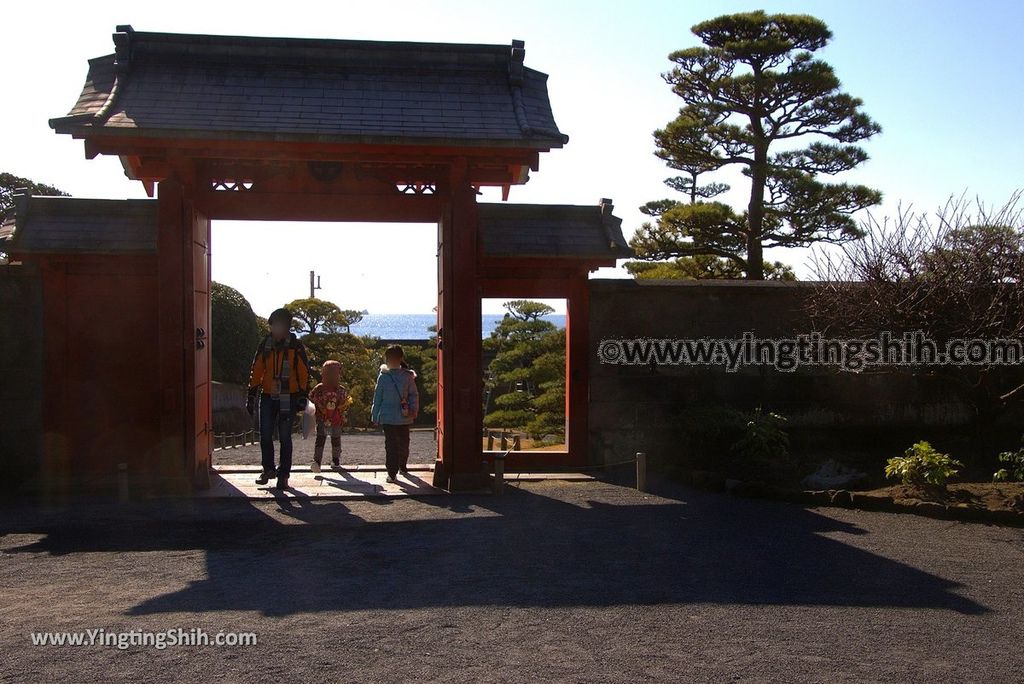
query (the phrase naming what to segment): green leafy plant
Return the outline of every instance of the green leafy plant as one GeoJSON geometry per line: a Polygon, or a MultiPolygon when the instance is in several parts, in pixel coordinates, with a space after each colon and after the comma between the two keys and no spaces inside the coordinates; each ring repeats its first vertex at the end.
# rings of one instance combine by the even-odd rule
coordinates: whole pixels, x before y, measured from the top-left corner
{"type": "Polygon", "coordinates": [[[743,434],[732,446],[732,451],[739,456],[754,461],[767,461],[786,458],[788,454],[789,438],[780,426],[788,420],[782,415],[772,412],[763,412],[759,406],[749,417],[743,428],[743,434]]]}
{"type": "Polygon", "coordinates": [[[796,474],[797,460],[789,451],[789,438],[783,427],[787,420],[784,416],[758,407],[751,412],[740,413],[739,437],[731,444],[731,453],[727,461],[727,471],[732,477],[747,481],[776,482],[780,483],[790,481],[796,474]]]}
{"type": "Polygon", "coordinates": [[[998,456],[999,461],[1007,466],[996,471],[993,475],[993,482],[1020,482],[1024,481],[1024,445],[1022,448],[1015,451],[1002,452],[998,456]]]}
{"type": "Polygon", "coordinates": [[[922,485],[926,484],[944,486],[948,478],[955,476],[958,472],[959,467],[963,467],[962,463],[934,449],[928,441],[919,441],[906,450],[903,457],[894,457],[889,459],[885,468],[885,474],[887,478],[899,478],[902,484],[911,485],[922,485]]]}

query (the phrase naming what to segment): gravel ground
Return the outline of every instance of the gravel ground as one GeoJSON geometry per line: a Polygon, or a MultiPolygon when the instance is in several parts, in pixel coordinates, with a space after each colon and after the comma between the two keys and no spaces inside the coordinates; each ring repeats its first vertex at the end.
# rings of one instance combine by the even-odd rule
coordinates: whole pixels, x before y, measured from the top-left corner
{"type": "Polygon", "coordinates": [[[731,498],[658,481],[647,496],[611,482],[544,482],[509,488],[503,497],[476,495],[357,501],[163,501],[121,507],[83,502],[61,512],[18,507],[7,501],[0,510],[0,681],[106,681],[503,682],[778,681],[1019,682],[1022,659],[1019,637],[1024,618],[1024,531],[911,516],[731,498]],[[33,647],[28,633],[35,630],[164,630],[255,631],[256,647],[33,647]]]}
{"type": "MultiPolygon", "coordinates": [[[[383,465],[385,461],[384,442],[383,432],[347,433],[341,436],[342,453],[341,460],[342,465],[383,465]]],[[[410,454],[409,463],[433,465],[436,459],[437,445],[434,428],[415,428],[410,431],[410,454]]],[[[261,461],[260,447],[257,443],[241,447],[215,450],[213,454],[213,465],[260,465],[261,461]]],[[[300,435],[293,435],[293,465],[309,465],[313,460],[314,447],[315,441],[313,435],[304,441],[300,435]]],[[[329,437],[324,447],[324,463],[331,463],[331,447],[329,437]]],[[[279,454],[280,445],[275,441],[275,455],[279,454]]]]}

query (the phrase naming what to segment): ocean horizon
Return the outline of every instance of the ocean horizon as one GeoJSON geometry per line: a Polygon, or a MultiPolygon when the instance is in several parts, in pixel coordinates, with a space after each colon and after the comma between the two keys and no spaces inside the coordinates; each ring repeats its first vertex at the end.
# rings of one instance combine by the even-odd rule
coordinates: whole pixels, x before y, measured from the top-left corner
{"type": "MultiPolygon", "coordinates": [[[[351,332],[356,335],[365,336],[374,336],[385,340],[424,339],[429,338],[432,333],[427,329],[436,323],[436,314],[432,312],[424,314],[415,313],[407,314],[366,314],[361,321],[351,327],[351,332]]],[[[487,339],[504,316],[503,313],[482,315],[482,337],[487,339]]],[[[552,323],[559,329],[565,328],[565,314],[552,314],[541,318],[552,323]]]]}

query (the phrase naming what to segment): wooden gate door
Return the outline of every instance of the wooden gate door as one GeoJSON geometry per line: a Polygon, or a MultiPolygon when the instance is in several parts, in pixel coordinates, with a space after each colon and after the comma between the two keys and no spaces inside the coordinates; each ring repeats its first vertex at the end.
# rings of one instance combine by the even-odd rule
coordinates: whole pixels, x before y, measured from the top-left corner
{"type": "Polygon", "coordinates": [[[451,364],[446,360],[445,337],[453,331],[452,320],[453,307],[451,305],[452,286],[451,251],[452,247],[450,210],[446,209],[438,220],[437,257],[438,280],[437,315],[437,386],[436,391],[437,421],[436,425],[437,453],[432,486],[448,488],[447,468],[452,465],[451,440],[445,438],[452,435],[453,414],[449,406],[454,395],[451,380],[452,373],[451,364]]]}
{"type": "Polygon", "coordinates": [[[186,468],[195,486],[201,489],[209,488],[212,449],[211,372],[212,367],[210,326],[211,320],[211,304],[210,221],[187,201],[185,221],[186,228],[185,279],[185,330],[192,334],[193,339],[185,344],[185,402],[186,468]]]}

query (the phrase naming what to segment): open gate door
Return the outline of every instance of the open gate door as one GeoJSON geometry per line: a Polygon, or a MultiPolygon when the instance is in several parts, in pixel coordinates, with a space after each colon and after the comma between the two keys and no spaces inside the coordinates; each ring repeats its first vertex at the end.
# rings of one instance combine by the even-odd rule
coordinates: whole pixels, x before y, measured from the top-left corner
{"type": "Polygon", "coordinates": [[[210,221],[206,216],[196,211],[190,202],[186,202],[185,225],[186,229],[185,278],[185,330],[190,332],[195,338],[185,345],[185,377],[186,469],[196,487],[203,490],[209,487],[212,456],[211,370],[212,366],[210,329],[211,317],[211,302],[210,221]]]}
{"type": "Polygon", "coordinates": [[[448,476],[447,469],[452,465],[451,444],[453,412],[449,410],[452,389],[451,378],[452,373],[451,364],[446,361],[445,336],[453,331],[451,298],[452,290],[451,247],[452,249],[450,210],[446,210],[438,221],[437,259],[438,277],[437,322],[437,386],[436,391],[437,421],[436,425],[437,451],[432,486],[443,488],[448,488],[448,476]]]}

